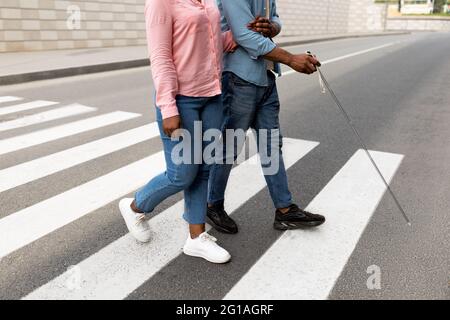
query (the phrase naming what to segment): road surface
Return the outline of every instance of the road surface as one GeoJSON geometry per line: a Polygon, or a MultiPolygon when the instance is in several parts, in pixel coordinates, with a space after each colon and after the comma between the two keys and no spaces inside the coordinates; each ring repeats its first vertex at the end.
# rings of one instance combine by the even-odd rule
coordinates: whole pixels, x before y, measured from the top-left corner
{"type": "Polygon", "coordinates": [[[164,168],[158,134],[154,124],[153,89],[149,67],[0,87],[0,299],[99,299],[440,299],[450,299],[450,220],[449,216],[450,146],[450,33],[419,33],[414,34],[341,40],[290,47],[293,52],[314,51],[324,63],[322,70],[346,108],[412,221],[412,227],[407,226],[330,97],[321,93],[317,76],[298,75],[288,70],[277,82],[282,105],[281,120],[290,185],[296,200],[301,206],[328,217],[327,223],[316,230],[300,230],[281,233],[272,229],[274,212],[266,187],[253,157],[235,168],[227,193],[227,207],[240,226],[239,235],[224,235],[211,231],[232,254],[233,261],[226,265],[215,265],[180,254],[186,235],[186,225],[181,219],[182,199],[180,194],[162,203],[150,220],[154,236],[148,245],[138,245],[128,234],[117,207],[119,198],[129,195],[164,168]]]}

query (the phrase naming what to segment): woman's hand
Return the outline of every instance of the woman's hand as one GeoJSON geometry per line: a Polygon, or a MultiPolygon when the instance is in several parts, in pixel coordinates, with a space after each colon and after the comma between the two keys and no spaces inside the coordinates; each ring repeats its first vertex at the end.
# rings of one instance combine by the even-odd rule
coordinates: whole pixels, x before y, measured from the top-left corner
{"type": "Polygon", "coordinates": [[[181,128],[181,119],[179,115],[168,118],[164,119],[163,118],[162,127],[163,125],[163,130],[166,135],[170,137],[172,137],[172,134],[177,130],[181,128]]]}
{"type": "Polygon", "coordinates": [[[228,53],[232,53],[236,51],[236,50],[239,46],[235,41],[232,34],[231,30],[229,30],[222,33],[223,46],[224,52],[228,53]]]}
{"type": "Polygon", "coordinates": [[[236,42],[233,41],[233,43],[231,47],[228,51],[230,53],[234,53],[237,49],[239,46],[236,42]]]}

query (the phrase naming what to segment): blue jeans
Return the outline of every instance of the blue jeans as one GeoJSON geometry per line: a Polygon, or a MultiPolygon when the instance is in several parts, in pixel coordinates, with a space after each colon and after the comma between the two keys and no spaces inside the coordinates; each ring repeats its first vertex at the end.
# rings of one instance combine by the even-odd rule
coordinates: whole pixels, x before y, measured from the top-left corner
{"type": "MultiPolygon", "coordinates": [[[[280,132],[279,117],[280,105],[276,85],[275,77],[270,71],[268,76],[269,82],[267,87],[256,86],[242,79],[230,72],[224,72],[223,77],[224,125],[221,129],[241,129],[246,132],[250,128],[254,129],[258,145],[258,150],[260,154],[264,151],[266,155],[271,154],[271,150],[260,150],[261,144],[269,149],[275,142],[276,153],[277,171],[268,174],[263,161],[262,165],[265,178],[271,197],[276,208],[286,208],[292,204],[292,197],[288,187],[287,177],[282,154],[282,137],[280,132]],[[274,142],[270,135],[261,133],[272,130],[279,132],[274,142]],[[268,139],[261,143],[260,139],[268,139]]],[[[223,164],[214,164],[211,169],[209,185],[208,204],[223,204],[226,187],[232,167],[231,160],[223,164]]],[[[234,149],[230,153],[235,161],[242,148],[234,141],[234,149]]],[[[229,158],[230,150],[226,151],[227,144],[225,140],[223,150],[224,158],[229,158]]],[[[225,130],[223,139],[226,140],[225,130]]]]}
{"type": "MultiPolygon", "coordinates": [[[[193,129],[196,121],[203,132],[209,129],[221,129],[223,108],[222,97],[220,95],[210,98],[204,98],[177,96],[177,104],[183,128],[189,132],[191,151],[190,159],[180,164],[175,161],[171,154],[175,153],[174,149],[181,141],[174,141],[162,131],[162,116],[159,108],[156,108],[157,118],[165,156],[166,166],[166,172],[155,177],[135,194],[136,207],[146,213],[151,213],[157,205],[167,198],[179,192],[184,191],[185,210],[183,217],[189,224],[204,224],[206,215],[208,183],[210,165],[205,164],[203,157],[203,150],[212,142],[203,142],[203,133],[193,129]]],[[[185,149],[175,155],[183,157],[185,149]]]]}

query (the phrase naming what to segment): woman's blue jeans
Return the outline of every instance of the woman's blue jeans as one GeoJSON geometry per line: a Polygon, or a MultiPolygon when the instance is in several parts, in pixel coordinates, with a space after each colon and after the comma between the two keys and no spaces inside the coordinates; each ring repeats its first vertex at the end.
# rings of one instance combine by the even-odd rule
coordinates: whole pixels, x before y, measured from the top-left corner
{"type": "Polygon", "coordinates": [[[204,224],[206,215],[208,184],[210,165],[206,164],[203,158],[203,151],[209,144],[214,142],[203,141],[203,134],[206,130],[213,129],[220,130],[222,123],[223,108],[222,103],[222,96],[218,96],[201,98],[181,96],[177,96],[177,104],[182,124],[182,128],[190,134],[180,139],[190,139],[190,150],[179,150],[179,140],[174,141],[162,131],[162,116],[159,108],[156,108],[157,118],[165,156],[166,166],[166,171],[155,177],[136,193],[135,198],[137,208],[146,213],[150,213],[165,199],[179,192],[184,191],[185,208],[183,217],[190,224],[204,224]],[[179,164],[180,157],[189,161],[179,164]],[[185,151],[192,153],[186,158],[185,151]],[[197,130],[193,129],[197,126],[197,130]]]}

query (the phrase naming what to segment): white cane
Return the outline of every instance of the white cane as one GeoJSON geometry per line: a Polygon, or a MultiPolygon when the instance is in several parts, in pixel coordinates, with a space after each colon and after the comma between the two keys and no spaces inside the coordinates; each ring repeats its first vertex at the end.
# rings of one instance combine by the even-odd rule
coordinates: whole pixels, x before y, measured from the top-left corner
{"type": "MultiPolygon", "coordinates": [[[[325,93],[326,89],[327,89],[336,105],[337,105],[342,114],[358,140],[363,150],[364,150],[373,166],[393,199],[399,210],[403,216],[409,226],[411,226],[411,222],[405,211],[401,205],[398,199],[381,171],[379,167],[370,153],[366,144],[362,138],[360,134],[354,125],[352,120],[340,101],[330,86],[321,69],[321,64],[316,65],[319,77],[320,85],[323,93],[325,93]]],[[[306,53],[312,57],[316,56],[309,51],[306,53]]]]}

